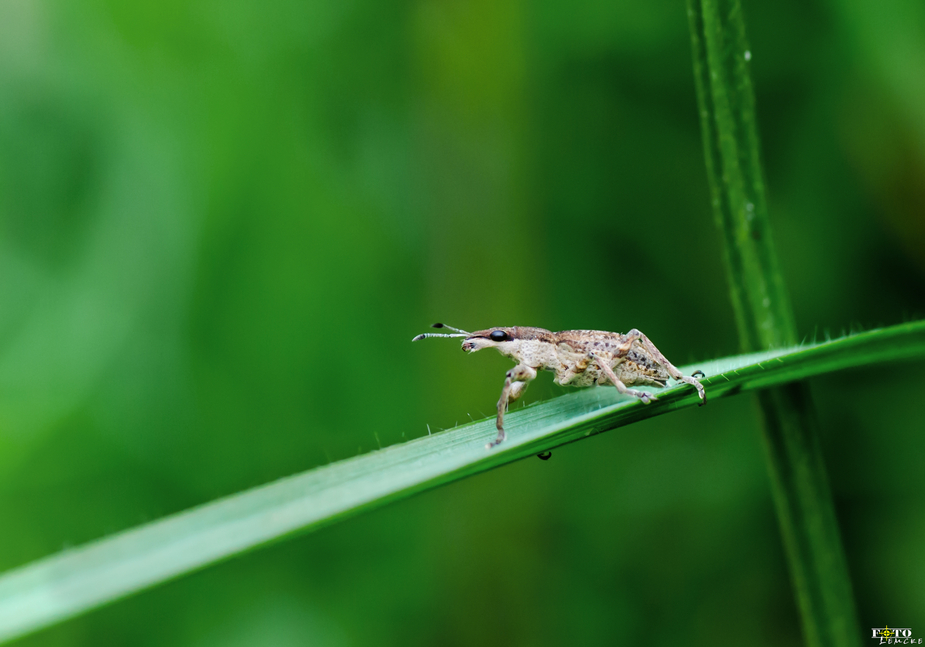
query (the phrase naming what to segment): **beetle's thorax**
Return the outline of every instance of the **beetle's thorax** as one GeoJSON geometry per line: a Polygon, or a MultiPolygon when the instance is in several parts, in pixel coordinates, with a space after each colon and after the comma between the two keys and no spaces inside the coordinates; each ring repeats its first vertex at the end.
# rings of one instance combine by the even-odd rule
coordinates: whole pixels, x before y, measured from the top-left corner
{"type": "Polygon", "coordinates": [[[533,339],[519,339],[512,342],[508,342],[509,348],[505,349],[499,348],[500,352],[518,362],[537,369],[557,370],[560,363],[555,343],[547,340],[533,339]]]}

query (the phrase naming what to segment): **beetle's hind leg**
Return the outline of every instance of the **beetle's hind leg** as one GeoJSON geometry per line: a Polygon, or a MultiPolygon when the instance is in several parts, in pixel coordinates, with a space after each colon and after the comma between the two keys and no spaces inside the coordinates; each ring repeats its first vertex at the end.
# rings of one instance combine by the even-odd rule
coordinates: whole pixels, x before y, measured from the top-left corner
{"type": "Polygon", "coordinates": [[[645,404],[658,399],[657,397],[649,393],[628,388],[616,375],[608,363],[603,358],[596,354],[592,353],[592,357],[596,360],[602,371],[614,385],[621,394],[628,395],[639,398],[645,404]]]}
{"type": "Polygon", "coordinates": [[[496,440],[488,444],[485,448],[490,449],[504,441],[506,436],[503,426],[503,418],[509,403],[519,398],[525,391],[530,381],[536,378],[537,374],[536,370],[526,365],[520,364],[507,372],[501,395],[497,405],[497,413],[496,426],[498,433],[496,440]]]}
{"type": "Polygon", "coordinates": [[[692,386],[697,390],[700,400],[700,406],[706,403],[706,397],[704,388],[697,378],[683,375],[657,348],[647,337],[647,336],[637,329],[633,329],[626,334],[624,343],[620,347],[619,352],[624,354],[628,353],[634,341],[639,340],[645,349],[652,357],[657,362],[666,369],[671,377],[678,381],[686,383],[692,386]]]}

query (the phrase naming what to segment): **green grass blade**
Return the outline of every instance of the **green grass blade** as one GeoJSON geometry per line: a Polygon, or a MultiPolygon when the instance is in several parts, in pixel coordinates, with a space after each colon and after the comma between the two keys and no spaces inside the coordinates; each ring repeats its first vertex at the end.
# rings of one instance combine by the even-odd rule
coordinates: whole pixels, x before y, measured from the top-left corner
{"type": "MultiPolygon", "coordinates": [[[[749,70],[750,55],[740,0],[688,0],[694,67],[706,160],[715,217],[724,241],[724,257],[742,350],[791,346],[796,338],[796,327],[772,241],[762,171],[753,92],[749,70]]],[[[860,632],[856,617],[850,582],[818,440],[818,424],[806,386],[796,384],[758,394],[765,422],[763,438],[775,504],[797,597],[805,639],[809,645],[835,644],[844,645],[858,644],[860,632]]]]}
{"type": "MultiPolygon", "coordinates": [[[[289,477],[40,560],[0,575],[0,643],[50,625],[151,586],[290,535],[311,530],[395,500],[626,424],[698,403],[692,388],[683,385],[660,391],[658,402],[648,405],[620,396],[611,388],[586,389],[512,412],[506,418],[509,439],[500,447],[488,452],[484,445],[495,436],[494,419],[476,422],[289,477]]],[[[863,366],[882,361],[925,357],[925,321],[868,332],[821,344],[705,362],[683,370],[702,369],[709,377],[704,380],[710,402],[735,393],[776,386],[838,369],[863,366]]]]}
{"type": "Polygon", "coordinates": [[[749,70],[751,55],[747,41],[740,3],[736,0],[689,0],[688,5],[692,42],[694,67],[707,169],[716,222],[724,243],[724,258],[743,351],[792,346],[797,340],[795,322],[773,244],[761,164],[754,97],[749,70]]]}

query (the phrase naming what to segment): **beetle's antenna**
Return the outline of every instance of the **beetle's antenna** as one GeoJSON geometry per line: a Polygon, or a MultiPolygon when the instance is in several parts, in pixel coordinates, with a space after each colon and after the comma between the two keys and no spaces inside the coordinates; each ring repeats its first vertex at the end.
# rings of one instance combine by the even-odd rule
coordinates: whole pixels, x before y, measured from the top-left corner
{"type": "Polygon", "coordinates": [[[428,338],[449,338],[468,337],[471,333],[440,323],[436,323],[431,326],[437,328],[446,328],[455,331],[456,334],[440,333],[425,333],[418,335],[411,340],[413,341],[417,341],[428,338]]]}
{"type": "Polygon", "coordinates": [[[468,334],[452,334],[430,333],[424,333],[418,335],[411,340],[416,341],[428,338],[451,338],[468,337],[468,334]]]}

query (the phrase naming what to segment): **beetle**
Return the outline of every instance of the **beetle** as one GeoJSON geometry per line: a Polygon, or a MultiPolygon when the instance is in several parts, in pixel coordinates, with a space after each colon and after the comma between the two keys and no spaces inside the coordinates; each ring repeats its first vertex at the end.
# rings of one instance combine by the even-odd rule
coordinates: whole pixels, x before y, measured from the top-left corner
{"type": "Polygon", "coordinates": [[[646,405],[658,399],[654,394],[629,388],[636,385],[665,387],[669,378],[691,385],[696,389],[702,405],[706,402],[705,389],[695,376],[702,371],[697,371],[691,376],[684,376],[641,331],[632,328],[627,334],[593,330],[572,330],[557,332],[535,327],[498,327],[469,332],[436,322],[432,327],[451,330],[453,333],[424,333],[413,337],[412,342],[428,338],[463,338],[462,351],[469,353],[492,347],[516,362],[516,366],[507,372],[497,408],[496,426],[498,433],[496,439],[486,446],[491,449],[506,439],[502,418],[510,403],[520,398],[541,369],[555,372],[554,382],[560,385],[580,387],[611,384],[622,394],[638,398],[646,405]]]}

